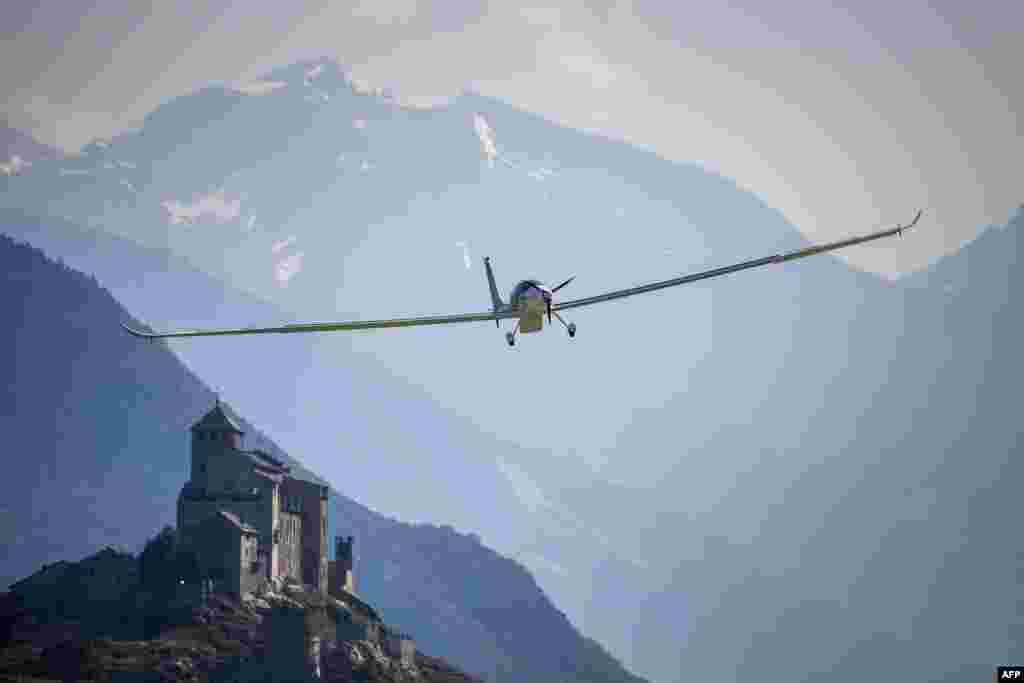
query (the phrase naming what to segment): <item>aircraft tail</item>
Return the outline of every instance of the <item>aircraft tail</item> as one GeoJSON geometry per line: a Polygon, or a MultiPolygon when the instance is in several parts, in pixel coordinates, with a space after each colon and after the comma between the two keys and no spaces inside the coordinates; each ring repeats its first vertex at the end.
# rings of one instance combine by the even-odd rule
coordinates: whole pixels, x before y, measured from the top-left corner
{"type": "MultiPolygon", "coordinates": [[[[501,298],[495,280],[489,257],[485,257],[484,262],[492,304],[493,311],[497,314],[504,307],[504,303],[501,298]]],[[[500,327],[499,319],[495,317],[496,326],[500,327]]]]}

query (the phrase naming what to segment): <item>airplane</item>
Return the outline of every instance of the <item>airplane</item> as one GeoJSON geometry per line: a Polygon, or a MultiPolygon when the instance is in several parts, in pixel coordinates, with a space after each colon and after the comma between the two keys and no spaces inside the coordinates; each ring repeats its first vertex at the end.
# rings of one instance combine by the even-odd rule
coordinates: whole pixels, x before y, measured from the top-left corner
{"type": "Polygon", "coordinates": [[[492,305],[491,311],[467,314],[361,321],[291,324],[278,327],[259,327],[224,329],[187,330],[155,333],[143,331],[122,323],[122,327],[134,336],[147,339],[274,333],[345,331],[444,324],[493,321],[499,329],[503,319],[516,319],[514,330],[505,333],[508,346],[514,346],[517,334],[531,334],[543,329],[545,316],[549,325],[554,317],[564,326],[570,338],[576,337],[576,324],[566,321],[559,312],[667,288],[773,264],[779,264],[891,236],[899,236],[916,225],[922,214],[919,209],[912,222],[869,234],[741,262],[736,264],[579,299],[556,302],[554,295],[574,280],[574,275],[552,288],[535,279],[522,280],[514,286],[507,302],[502,299],[496,284],[489,257],[483,258],[492,305]]]}

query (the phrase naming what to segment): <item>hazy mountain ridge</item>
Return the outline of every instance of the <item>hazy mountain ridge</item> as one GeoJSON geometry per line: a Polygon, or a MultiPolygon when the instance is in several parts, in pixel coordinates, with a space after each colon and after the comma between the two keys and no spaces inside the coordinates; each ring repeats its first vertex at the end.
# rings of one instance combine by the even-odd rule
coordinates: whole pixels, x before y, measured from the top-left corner
{"type": "Polygon", "coordinates": [[[378,596],[382,617],[412,632],[425,634],[420,641],[437,651],[441,634],[428,626],[429,612],[419,608],[424,596],[409,587],[421,586],[431,595],[436,615],[447,613],[479,635],[472,644],[473,657],[462,662],[467,669],[485,674],[489,680],[505,680],[517,670],[531,680],[541,680],[557,670],[561,680],[596,681],[643,680],[625,673],[617,662],[603,656],[573,656],[572,652],[601,652],[601,646],[575,632],[567,617],[548,600],[526,568],[482,546],[474,534],[463,535],[448,526],[382,524],[380,517],[342,497],[336,504],[338,523],[362,540],[358,564],[367,568],[356,588],[378,596]],[[518,651],[535,653],[524,669],[516,663],[518,651]],[[371,570],[370,563],[377,562],[379,571],[371,570]]]}
{"type": "MultiPolygon", "coordinates": [[[[336,309],[337,265],[356,251],[372,229],[404,241],[395,251],[435,251],[421,239],[446,240],[455,226],[485,222],[494,230],[516,234],[522,226],[566,223],[611,227],[610,241],[628,246],[614,227],[624,219],[609,216],[625,207],[628,224],[697,226],[700,232],[672,231],[673,247],[699,254],[730,241],[744,226],[723,225],[713,207],[729,203],[764,222],[765,216],[774,213],[774,229],[742,233],[751,254],[796,238],[781,217],[752,196],[694,166],[668,165],[653,154],[552,124],[491,99],[467,93],[432,111],[409,110],[383,95],[361,91],[337,64],[329,61],[311,84],[304,79],[315,61],[286,68],[264,77],[287,85],[266,95],[245,95],[223,86],[211,86],[168,102],[147,117],[142,127],[107,144],[87,146],[75,160],[37,166],[28,175],[12,180],[0,195],[0,205],[22,208],[35,215],[66,216],[152,246],[172,246],[202,268],[307,316],[336,309]],[[223,189],[225,202],[238,201],[237,213],[220,224],[207,217],[194,225],[168,224],[167,201],[187,203],[223,189]],[[266,258],[272,244],[293,234],[304,256],[303,271],[283,290],[276,287],[266,258]],[[478,115],[491,123],[501,161],[489,169],[473,123],[478,115]],[[679,189],[704,195],[699,205],[684,200],[679,189]],[[309,92],[327,92],[327,102],[309,103],[309,92]],[[415,225],[432,228],[428,234],[408,230],[415,225]],[[395,212],[412,222],[395,222],[395,212]]],[[[572,242],[558,229],[547,234],[550,252],[573,253],[572,242]]],[[[410,257],[395,252],[390,267],[405,269],[410,257]]]]}
{"type": "MultiPolygon", "coordinates": [[[[5,577],[21,578],[44,562],[75,560],[108,543],[135,551],[161,524],[173,521],[176,493],[187,476],[188,425],[208,408],[214,396],[163,344],[144,344],[126,335],[117,324],[132,317],[93,278],[48,260],[39,250],[2,238],[0,252],[6,281],[0,305],[6,317],[17,322],[4,357],[17,360],[7,371],[2,427],[24,455],[10,474],[4,524],[9,535],[1,557],[5,577]]],[[[360,593],[380,608],[386,620],[422,639],[425,649],[471,670],[519,679],[544,680],[583,667],[580,680],[636,681],[624,669],[581,637],[546,598],[524,568],[484,548],[478,540],[430,527],[406,525],[387,519],[335,493],[332,528],[358,537],[360,593]],[[495,593],[519,605],[503,604],[499,614],[480,604],[491,575],[503,586],[495,593]],[[570,648],[548,657],[531,635],[549,623],[547,645],[570,648]]],[[[248,446],[282,452],[244,420],[248,446]]],[[[357,490],[358,478],[345,485],[357,490]]]]}
{"type": "MultiPolygon", "coordinates": [[[[558,333],[531,340],[510,357],[493,328],[325,338],[316,347],[343,346],[346,353],[317,355],[316,369],[296,380],[294,444],[309,434],[301,452],[327,465],[336,440],[383,475],[351,484],[382,499],[391,490],[433,490],[441,517],[467,529],[486,514],[503,547],[525,547],[561,569],[537,574],[574,620],[657,681],[721,674],[741,646],[781,680],[798,680],[838,661],[860,677],[875,677],[911,631],[943,658],[923,655],[937,681],[972,657],[974,671],[1017,641],[1002,635],[996,590],[1013,591],[1007,574],[990,574],[956,549],[952,529],[1001,521],[972,498],[1019,445],[1010,389],[1020,364],[1006,346],[1013,337],[1019,237],[992,228],[929,270],[889,283],[826,256],[579,313],[580,336],[569,346],[558,333]],[[990,580],[987,643],[919,625],[923,586],[908,568],[924,576],[944,576],[945,596],[974,589],[973,572],[990,580]],[[496,471],[477,462],[495,454],[515,467],[528,503],[490,500],[496,471]],[[357,390],[331,392],[349,380],[350,351],[379,363],[357,390]],[[416,438],[401,442],[393,423],[373,408],[397,398],[416,438]],[[459,462],[417,446],[435,434],[462,448],[459,462]],[[558,409],[530,412],[531,429],[509,428],[540,393],[558,409]],[[829,638],[816,620],[830,615],[849,624],[829,638]],[[909,558],[890,537],[930,544],[909,558]],[[401,383],[379,388],[369,379],[383,368],[401,383]],[[364,425],[360,432],[321,414],[333,411],[364,425]],[[900,624],[902,636],[870,635],[890,622],[900,624]],[[489,433],[533,448],[506,451],[489,433]],[[463,480],[445,476],[458,466],[473,474],[463,480]],[[471,411],[471,418],[450,421],[444,412],[471,411]],[[816,659],[804,657],[804,642],[816,642],[816,659]],[[526,378],[538,368],[551,384],[526,378]],[[975,416],[976,397],[990,405],[975,416]],[[859,590],[862,566],[872,570],[859,590]]],[[[329,100],[315,104],[301,64],[272,75],[290,85],[258,97],[209,88],[161,107],[138,133],[87,151],[74,170],[97,171],[122,156],[137,165],[140,192],[129,201],[112,200],[115,185],[59,173],[57,163],[12,180],[0,201],[36,211],[66,213],[148,244],[169,245],[205,271],[267,299],[296,317],[375,317],[485,308],[488,300],[478,268],[464,272],[456,240],[470,243],[473,262],[490,253],[504,291],[516,276],[579,277],[570,289],[575,296],[771,253],[805,242],[777,213],[720,178],[545,121],[492,100],[468,94],[433,112],[408,112],[376,94],[362,94],[329,68],[322,75],[329,100]],[[161,200],[189,201],[223,187],[226,202],[242,197],[237,219],[169,225],[161,200]],[[304,267],[283,286],[273,280],[272,248],[291,237],[304,267]],[[499,157],[490,168],[472,128],[479,112],[495,131],[499,157]]],[[[181,357],[208,354],[202,373],[250,403],[266,425],[294,395],[262,398],[257,382],[244,383],[224,346],[175,345],[181,357]]],[[[182,311],[155,291],[139,314],[155,325],[247,323],[232,311],[174,321],[165,311],[182,311]]],[[[306,348],[246,339],[249,357],[288,357],[306,348]]],[[[913,249],[912,233],[865,249],[913,249]]],[[[288,375],[267,367],[266,387],[288,375]]],[[[950,620],[949,603],[932,611],[950,620]]],[[[918,230],[930,230],[927,207],[918,230]]],[[[851,234],[881,226],[847,226],[851,234]]]]}
{"type": "MultiPolygon", "coordinates": [[[[993,661],[1011,660],[1020,649],[1018,559],[1006,538],[1012,536],[1011,490],[1019,479],[1024,438],[1011,396],[1024,378],[1014,350],[1024,343],[1019,292],[1024,291],[1024,259],[1018,215],[1007,229],[989,228],[962,251],[895,285],[876,285],[851,326],[837,324],[847,316],[814,295],[800,301],[809,314],[796,336],[813,336],[817,344],[799,354],[807,375],[785,375],[787,395],[820,394],[822,407],[809,423],[786,402],[756,406],[749,426],[725,425],[702,450],[690,450],[664,482],[707,513],[670,515],[662,521],[687,531],[679,565],[662,573],[651,594],[684,597],[693,624],[678,662],[679,669],[700,676],[723,672],[731,680],[752,669],[771,672],[772,680],[802,680],[816,672],[850,681],[879,676],[922,675],[932,681],[989,675],[993,661]],[[697,475],[725,453],[731,461],[719,473],[732,479],[728,486],[697,475]],[[847,358],[857,367],[820,386],[837,358],[847,358]],[[719,500],[702,494],[701,486],[727,491],[719,500]],[[964,616],[985,627],[964,632],[964,616]]],[[[617,523],[577,492],[571,499],[581,511],[612,530],[644,529],[644,517],[627,508],[616,511],[617,523]]],[[[597,584],[610,591],[618,577],[601,573],[597,584]]],[[[631,438],[623,448],[643,447],[631,438]]],[[[747,378],[745,361],[736,371],[747,378]]],[[[817,273],[828,289],[829,276],[817,273]]]]}

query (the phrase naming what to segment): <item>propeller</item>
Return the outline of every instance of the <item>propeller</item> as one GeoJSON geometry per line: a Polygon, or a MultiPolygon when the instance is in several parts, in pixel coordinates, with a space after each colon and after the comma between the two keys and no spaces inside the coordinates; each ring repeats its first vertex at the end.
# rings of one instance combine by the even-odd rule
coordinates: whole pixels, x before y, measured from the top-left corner
{"type": "Polygon", "coordinates": [[[572,276],[557,286],[547,291],[535,284],[531,283],[530,284],[544,295],[549,325],[552,323],[552,299],[548,292],[552,294],[563,288],[574,280],[576,276],[572,276]]]}
{"type": "Polygon", "coordinates": [[[552,292],[556,292],[570,283],[575,279],[574,275],[551,290],[552,292]]]}

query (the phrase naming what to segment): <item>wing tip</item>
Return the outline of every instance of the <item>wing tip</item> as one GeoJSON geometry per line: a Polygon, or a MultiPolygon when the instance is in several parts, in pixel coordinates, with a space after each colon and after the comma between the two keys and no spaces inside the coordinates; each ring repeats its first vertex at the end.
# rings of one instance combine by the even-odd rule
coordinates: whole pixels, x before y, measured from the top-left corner
{"type": "Polygon", "coordinates": [[[902,226],[898,226],[897,231],[898,236],[902,237],[903,233],[910,230],[915,227],[921,217],[923,213],[923,209],[919,209],[911,222],[902,226]]]}
{"type": "Polygon", "coordinates": [[[154,338],[158,336],[151,333],[144,332],[133,327],[123,322],[120,322],[121,327],[134,337],[143,338],[154,338]]]}

